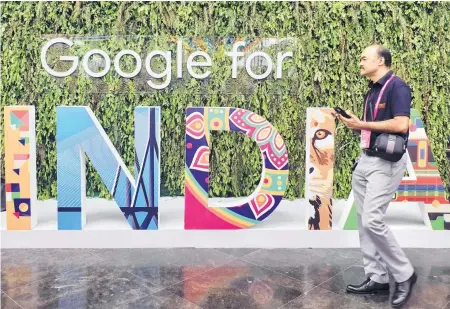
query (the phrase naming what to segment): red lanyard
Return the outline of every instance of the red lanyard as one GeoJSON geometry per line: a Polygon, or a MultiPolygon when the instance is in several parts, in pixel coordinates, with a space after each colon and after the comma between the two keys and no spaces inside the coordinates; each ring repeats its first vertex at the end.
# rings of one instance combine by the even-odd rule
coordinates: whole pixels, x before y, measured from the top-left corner
{"type": "MultiPolygon", "coordinates": [[[[380,103],[384,93],[387,87],[392,80],[395,76],[395,74],[392,74],[392,75],[384,85],[381,90],[376,102],[374,112],[373,110],[372,120],[375,121],[380,103]]],[[[369,103],[369,95],[366,100],[364,111],[364,121],[366,121],[367,109],[367,107],[369,103]]]]}

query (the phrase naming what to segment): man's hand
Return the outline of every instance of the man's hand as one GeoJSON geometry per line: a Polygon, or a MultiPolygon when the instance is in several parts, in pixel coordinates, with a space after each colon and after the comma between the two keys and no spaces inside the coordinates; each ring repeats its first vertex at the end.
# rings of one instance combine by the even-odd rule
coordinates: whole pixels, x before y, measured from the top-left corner
{"type": "Polygon", "coordinates": [[[346,112],[351,118],[348,119],[339,114],[337,114],[337,117],[344,125],[350,129],[358,131],[362,129],[363,127],[363,121],[362,121],[356,116],[354,114],[347,110],[346,112]]]}
{"type": "Polygon", "coordinates": [[[394,133],[394,134],[399,133],[405,134],[409,128],[409,116],[396,116],[392,119],[381,121],[368,122],[362,121],[359,118],[349,111],[345,111],[351,118],[348,119],[336,113],[336,117],[347,127],[357,134],[362,130],[368,130],[377,132],[394,133]]]}

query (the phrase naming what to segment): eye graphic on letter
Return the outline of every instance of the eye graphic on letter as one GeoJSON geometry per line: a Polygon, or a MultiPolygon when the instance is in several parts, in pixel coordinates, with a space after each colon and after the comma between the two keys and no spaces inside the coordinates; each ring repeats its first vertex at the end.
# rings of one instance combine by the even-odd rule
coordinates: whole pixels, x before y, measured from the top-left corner
{"type": "Polygon", "coordinates": [[[317,157],[320,163],[324,163],[322,162],[325,158],[324,159],[324,154],[323,152],[317,144],[316,146],[316,142],[319,141],[325,140],[328,136],[331,136],[331,132],[325,129],[320,129],[316,131],[312,139],[312,146],[317,157]]]}
{"type": "Polygon", "coordinates": [[[320,140],[324,139],[330,135],[332,134],[328,130],[322,129],[320,129],[316,131],[314,136],[313,139],[313,144],[314,144],[316,140],[320,140]]]}

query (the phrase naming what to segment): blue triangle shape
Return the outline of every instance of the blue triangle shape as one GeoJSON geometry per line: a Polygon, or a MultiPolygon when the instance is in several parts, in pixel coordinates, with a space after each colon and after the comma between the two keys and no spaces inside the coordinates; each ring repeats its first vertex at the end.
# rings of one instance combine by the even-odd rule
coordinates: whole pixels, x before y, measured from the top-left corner
{"type": "Polygon", "coordinates": [[[20,169],[13,169],[13,170],[18,176],[20,173],[20,169]]]}
{"type": "Polygon", "coordinates": [[[158,228],[157,224],[156,223],[155,218],[154,216],[151,220],[151,221],[148,227],[148,230],[157,230],[158,228]]]}
{"type": "Polygon", "coordinates": [[[147,216],[149,214],[146,212],[136,212],[135,215],[139,225],[140,227],[147,216]]]}
{"type": "Polygon", "coordinates": [[[23,125],[24,125],[24,124],[17,115],[13,112],[12,111],[10,115],[11,119],[10,117],[11,124],[17,126],[15,127],[19,127],[23,125]]]}
{"type": "Polygon", "coordinates": [[[25,145],[25,139],[20,139],[19,142],[23,145],[25,145]]]}

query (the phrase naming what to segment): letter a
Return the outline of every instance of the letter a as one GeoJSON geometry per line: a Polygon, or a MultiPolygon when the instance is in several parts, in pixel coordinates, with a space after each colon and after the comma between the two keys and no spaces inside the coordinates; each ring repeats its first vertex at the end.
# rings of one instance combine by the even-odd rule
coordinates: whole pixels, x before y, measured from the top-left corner
{"type": "MultiPolygon", "coordinates": [[[[410,206],[406,202],[418,202],[423,204],[425,212],[423,215],[425,225],[434,230],[450,230],[450,202],[445,195],[445,188],[430,146],[419,112],[415,109],[411,109],[410,126],[410,133],[408,143],[408,177],[404,177],[399,186],[397,191],[393,197],[392,202],[405,202],[405,208],[410,206]]],[[[353,201],[353,193],[351,192],[347,205],[340,220],[340,226],[345,229],[357,229],[356,210],[353,201]]]]}

